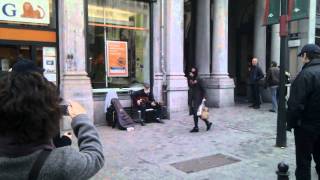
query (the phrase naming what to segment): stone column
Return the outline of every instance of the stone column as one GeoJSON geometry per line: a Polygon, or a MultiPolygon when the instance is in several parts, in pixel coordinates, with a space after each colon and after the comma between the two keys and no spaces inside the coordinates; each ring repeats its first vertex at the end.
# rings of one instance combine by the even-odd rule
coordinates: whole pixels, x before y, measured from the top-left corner
{"type": "Polygon", "coordinates": [[[279,24],[274,24],[276,25],[272,25],[272,34],[271,51],[271,61],[273,61],[277,62],[278,65],[280,65],[280,36],[279,32],[280,34],[280,28],[279,24]]]}
{"type": "Polygon", "coordinates": [[[317,2],[319,1],[315,0],[310,0],[309,11],[309,23],[308,28],[309,26],[308,31],[308,43],[313,44],[315,43],[316,33],[317,17],[317,2]]]}
{"type": "Polygon", "coordinates": [[[162,91],[163,75],[161,71],[161,22],[161,1],[156,1],[158,2],[153,3],[152,7],[153,9],[153,19],[153,37],[150,38],[153,38],[153,47],[153,76],[154,80],[153,91],[155,98],[158,101],[163,101],[162,95],[162,91]]]}
{"type": "Polygon", "coordinates": [[[197,6],[196,27],[196,49],[195,54],[196,62],[195,60],[199,73],[199,75],[203,77],[209,77],[210,75],[210,9],[211,11],[210,4],[210,0],[198,0],[197,2],[197,6]]]}
{"type": "Polygon", "coordinates": [[[234,89],[235,87],[233,79],[230,78],[228,72],[228,0],[215,0],[213,6],[213,14],[214,12],[213,20],[214,24],[213,25],[213,46],[212,69],[212,73],[210,79],[207,80],[206,85],[208,100],[208,106],[221,107],[234,105],[234,89]]]}
{"type": "Polygon", "coordinates": [[[259,59],[259,64],[264,73],[266,73],[266,28],[267,27],[263,26],[264,9],[265,1],[261,0],[256,0],[255,5],[255,9],[254,36],[254,50],[253,55],[259,59]]]}
{"type": "Polygon", "coordinates": [[[80,102],[86,109],[91,120],[93,120],[93,100],[91,84],[90,79],[89,79],[85,70],[86,68],[86,56],[85,33],[85,26],[84,1],[59,0],[59,39],[60,61],[60,75],[61,85],[60,89],[62,97],[66,100],[74,100],[80,102]]]}
{"type": "Polygon", "coordinates": [[[168,93],[167,96],[169,116],[171,116],[173,112],[186,111],[188,108],[188,101],[187,103],[188,95],[188,90],[187,81],[184,75],[183,63],[184,59],[184,30],[183,26],[184,22],[184,0],[171,0],[166,2],[165,8],[166,10],[165,14],[166,20],[166,57],[165,55],[167,74],[167,89],[168,93]]]}

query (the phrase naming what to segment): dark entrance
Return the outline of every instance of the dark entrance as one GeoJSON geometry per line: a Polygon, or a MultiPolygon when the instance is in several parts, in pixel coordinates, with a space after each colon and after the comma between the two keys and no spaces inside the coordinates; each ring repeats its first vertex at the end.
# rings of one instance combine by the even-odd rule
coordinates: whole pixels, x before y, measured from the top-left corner
{"type": "Polygon", "coordinates": [[[241,1],[234,0],[230,0],[229,5],[229,74],[235,81],[236,86],[235,91],[235,95],[237,100],[242,99],[246,99],[247,95],[248,95],[247,90],[248,71],[249,65],[253,56],[254,30],[254,18],[255,0],[245,0],[241,1]]]}

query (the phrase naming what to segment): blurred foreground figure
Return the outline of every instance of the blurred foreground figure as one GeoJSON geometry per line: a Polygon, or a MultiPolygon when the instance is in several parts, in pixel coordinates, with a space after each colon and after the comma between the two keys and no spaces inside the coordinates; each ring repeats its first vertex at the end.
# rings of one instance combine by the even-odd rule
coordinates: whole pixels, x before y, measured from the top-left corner
{"type": "Polygon", "coordinates": [[[320,47],[313,44],[309,44],[304,46],[298,56],[301,56],[304,64],[302,70],[298,75],[292,84],[290,93],[290,97],[288,101],[287,124],[288,130],[294,129],[296,149],[296,180],[311,180],[311,164],[312,156],[316,164],[316,170],[320,180],[320,47]]]}
{"type": "Polygon", "coordinates": [[[52,142],[52,138],[59,132],[59,121],[62,116],[61,109],[59,105],[60,99],[54,85],[46,80],[40,73],[32,71],[28,71],[16,72],[14,69],[12,72],[0,74],[0,154],[0,179],[12,180],[17,179],[88,179],[97,173],[104,166],[104,158],[101,144],[96,130],[92,123],[89,119],[84,108],[79,104],[71,101],[67,109],[72,119],[71,125],[75,135],[78,139],[79,150],[68,146],[59,148],[55,148],[52,142]]]}

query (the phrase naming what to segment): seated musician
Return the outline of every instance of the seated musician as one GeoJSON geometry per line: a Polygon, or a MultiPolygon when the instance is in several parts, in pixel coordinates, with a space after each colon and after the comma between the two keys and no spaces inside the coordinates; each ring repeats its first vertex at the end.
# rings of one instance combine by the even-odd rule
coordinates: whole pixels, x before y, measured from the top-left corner
{"type": "Polygon", "coordinates": [[[150,86],[148,83],[144,83],[144,89],[137,91],[133,93],[133,100],[135,104],[141,112],[142,118],[145,119],[146,117],[146,113],[145,113],[147,109],[153,109],[155,112],[155,116],[156,116],[154,120],[159,123],[165,123],[160,119],[161,113],[161,107],[160,103],[156,102],[154,98],[153,94],[150,90],[150,86]]]}

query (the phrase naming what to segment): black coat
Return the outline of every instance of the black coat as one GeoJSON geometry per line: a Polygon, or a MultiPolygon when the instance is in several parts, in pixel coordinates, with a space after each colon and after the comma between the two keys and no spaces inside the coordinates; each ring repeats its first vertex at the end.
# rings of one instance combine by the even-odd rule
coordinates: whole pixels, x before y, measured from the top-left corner
{"type": "Polygon", "coordinates": [[[132,98],[133,96],[134,105],[137,106],[137,100],[142,99],[144,99],[148,101],[148,103],[156,101],[155,100],[152,92],[150,90],[150,93],[146,94],[144,91],[144,89],[141,90],[137,91],[133,93],[132,98]]]}
{"type": "Polygon", "coordinates": [[[189,101],[191,108],[192,106],[193,111],[197,111],[199,106],[200,106],[205,95],[205,91],[203,87],[203,81],[201,79],[197,78],[197,83],[195,84],[191,84],[189,79],[189,87],[190,99],[190,103],[189,101]]]}
{"type": "Polygon", "coordinates": [[[256,66],[252,66],[250,72],[249,80],[249,84],[258,84],[260,80],[264,77],[264,75],[261,68],[257,65],[256,66]]]}
{"type": "Polygon", "coordinates": [[[287,119],[287,123],[288,129],[294,128],[296,127],[300,127],[308,131],[313,133],[320,134],[320,59],[315,59],[304,66],[302,70],[298,75],[292,84],[290,93],[290,97],[288,101],[287,119]]]}
{"type": "Polygon", "coordinates": [[[277,67],[271,67],[268,72],[267,74],[266,81],[267,85],[270,86],[278,86],[280,82],[280,69],[277,67]]]}

